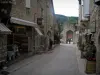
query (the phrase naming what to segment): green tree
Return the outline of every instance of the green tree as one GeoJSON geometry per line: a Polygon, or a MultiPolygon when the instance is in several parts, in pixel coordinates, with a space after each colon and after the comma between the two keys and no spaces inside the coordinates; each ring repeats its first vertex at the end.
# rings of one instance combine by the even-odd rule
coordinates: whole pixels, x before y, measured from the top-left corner
{"type": "Polygon", "coordinates": [[[58,14],[56,14],[56,18],[59,26],[60,34],[62,32],[64,27],[63,26],[65,22],[67,22],[73,25],[77,24],[78,22],[78,17],[70,17],[58,14]]]}
{"type": "Polygon", "coordinates": [[[65,16],[63,15],[56,14],[56,18],[59,26],[60,34],[63,30],[63,26],[64,22],[65,22],[69,19],[65,16]]]}
{"type": "Polygon", "coordinates": [[[78,17],[68,17],[68,21],[70,24],[74,24],[78,23],[78,17]]]}

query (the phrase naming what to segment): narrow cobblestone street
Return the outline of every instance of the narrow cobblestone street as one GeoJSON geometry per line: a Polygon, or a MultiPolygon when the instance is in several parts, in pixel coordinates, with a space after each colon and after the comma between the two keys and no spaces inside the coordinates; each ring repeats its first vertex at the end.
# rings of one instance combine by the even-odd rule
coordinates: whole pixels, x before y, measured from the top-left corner
{"type": "Polygon", "coordinates": [[[32,57],[24,60],[20,62],[15,64],[8,68],[8,71],[11,72],[11,75],[86,75],[81,73],[83,72],[80,72],[78,64],[77,57],[76,55],[79,55],[77,54],[76,53],[77,48],[76,45],[67,45],[61,44],[63,45],[58,46],[51,52],[45,53],[47,54],[37,55],[32,57]]]}

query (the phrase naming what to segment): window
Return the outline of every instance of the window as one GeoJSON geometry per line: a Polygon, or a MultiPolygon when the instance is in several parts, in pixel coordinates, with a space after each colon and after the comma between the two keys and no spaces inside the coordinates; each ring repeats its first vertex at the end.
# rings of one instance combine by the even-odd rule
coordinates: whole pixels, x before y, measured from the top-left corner
{"type": "Polygon", "coordinates": [[[26,13],[27,15],[30,14],[30,8],[26,8],[26,13]]]}
{"type": "Polygon", "coordinates": [[[16,29],[16,33],[24,34],[26,31],[25,27],[21,26],[17,26],[16,29]]]}
{"type": "Polygon", "coordinates": [[[29,8],[31,7],[31,5],[30,0],[26,0],[26,6],[24,7],[29,8]]]}
{"type": "Polygon", "coordinates": [[[30,9],[31,5],[30,0],[26,0],[26,6],[25,4],[26,10],[26,14],[30,14],[30,9]]]}
{"type": "Polygon", "coordinates": [[[37,23],[38,25],[42,25],[42,22],[43,18],[37,18],[37,23]]]}

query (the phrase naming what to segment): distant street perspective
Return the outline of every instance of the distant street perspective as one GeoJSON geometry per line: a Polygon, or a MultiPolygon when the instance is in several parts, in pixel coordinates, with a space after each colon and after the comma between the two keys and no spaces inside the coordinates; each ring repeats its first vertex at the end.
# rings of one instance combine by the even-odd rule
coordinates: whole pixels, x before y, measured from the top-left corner
{"type": "Polygon", "coordinates": [[[79,57],[78,59],[79,52],[78,54],[78,50],[76,46],[77,45],[69,44],[71,45],[62,44],[60,45],[59,45],[55,48],[54,49],[54,50],[49,52],[45,54],[35,56],[24,60],[16,64],[11,66],[8,70],[10,73],[11,71],[11,75],[68,75],[66,74],[71,75],[85,75],[84,71],[81,70],[83,70],[82,67],[83,67],[82,64],[86,65],[85,64],[84,61],[81,60],[81,62],[79,57]],[[81,67],[80,65],[81,63],[81,67]]]}

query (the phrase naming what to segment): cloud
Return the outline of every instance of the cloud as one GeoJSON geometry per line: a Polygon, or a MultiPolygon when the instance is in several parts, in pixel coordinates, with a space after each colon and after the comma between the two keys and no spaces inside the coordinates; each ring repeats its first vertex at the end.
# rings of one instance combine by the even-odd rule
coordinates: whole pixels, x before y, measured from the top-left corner
{"type": "Polygon", "coordinates": [[[78,0],[54,0],[54,5],[55,13],[58,14],[62,14],[68,16],[78,16],[78,0]]]}

